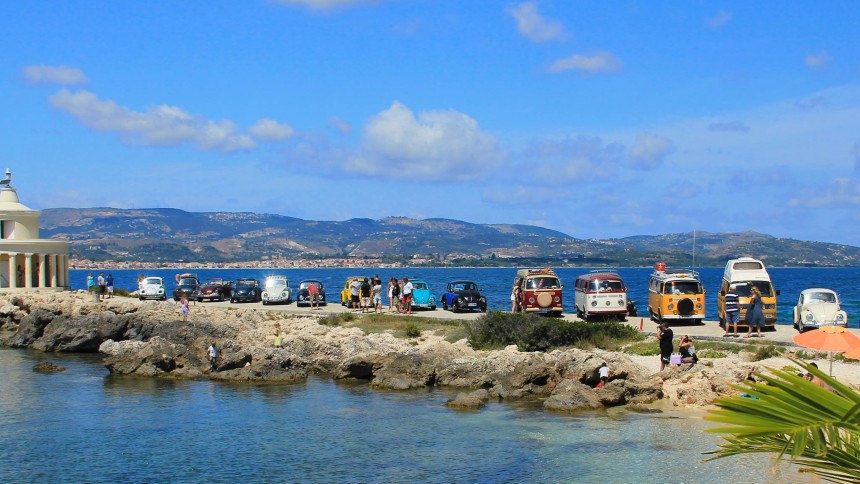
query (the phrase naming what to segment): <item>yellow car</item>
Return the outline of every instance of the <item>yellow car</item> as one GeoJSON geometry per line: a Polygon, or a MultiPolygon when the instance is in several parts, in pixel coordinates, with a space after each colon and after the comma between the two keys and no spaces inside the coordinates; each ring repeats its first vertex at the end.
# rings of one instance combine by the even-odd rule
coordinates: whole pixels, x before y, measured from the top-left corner
{"type": "Polygon", "coordinates": [[[346,279],[343,289],[340,294],[341,296],[341,302],[342,306],[346,306],[350,303],[351,297],[350,284],[357,279],[361,283],[367,276],[351,276],[346,279]]]}

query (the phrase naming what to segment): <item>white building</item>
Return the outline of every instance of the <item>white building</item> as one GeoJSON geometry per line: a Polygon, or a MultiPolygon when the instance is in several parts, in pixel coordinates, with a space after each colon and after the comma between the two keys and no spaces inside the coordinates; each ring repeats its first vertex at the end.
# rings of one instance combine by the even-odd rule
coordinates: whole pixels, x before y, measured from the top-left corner
{"type": "Polygon", "coordinates": [[[5,180],[0,180],[0,244],[0,291],[21,291],[46,288],[57,290],[67,289],[69,285],[68,268],[70,242],[62,239],[39,239],[39,218],[42,212],[30,208],[20,203],[16,190],[11,185],[11,171],[7,168],[5,180]]]}

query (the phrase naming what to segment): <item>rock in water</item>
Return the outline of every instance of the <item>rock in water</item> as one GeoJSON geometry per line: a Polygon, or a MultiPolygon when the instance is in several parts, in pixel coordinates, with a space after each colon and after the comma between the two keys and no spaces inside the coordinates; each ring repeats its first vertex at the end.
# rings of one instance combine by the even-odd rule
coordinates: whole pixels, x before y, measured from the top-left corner
{"type": "Polygon", "coordinates": [[[45,361],[38,363],[33,367],[33,371],[43,373],[57,373],[65,371],[65,367],[55,364],[51,362],[45,361]]]}

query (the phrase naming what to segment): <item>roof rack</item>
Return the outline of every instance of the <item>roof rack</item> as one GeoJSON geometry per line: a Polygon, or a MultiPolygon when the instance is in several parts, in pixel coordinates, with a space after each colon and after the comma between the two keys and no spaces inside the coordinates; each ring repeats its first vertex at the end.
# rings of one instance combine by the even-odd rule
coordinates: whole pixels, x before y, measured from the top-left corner
{"type": "Polygon", "coordinates": [[[589,271],[590,274],[599,273],[603,273],[618,274],[618,271],[613,269],[596,269],[598,270],[593,270],[589,271]]]}

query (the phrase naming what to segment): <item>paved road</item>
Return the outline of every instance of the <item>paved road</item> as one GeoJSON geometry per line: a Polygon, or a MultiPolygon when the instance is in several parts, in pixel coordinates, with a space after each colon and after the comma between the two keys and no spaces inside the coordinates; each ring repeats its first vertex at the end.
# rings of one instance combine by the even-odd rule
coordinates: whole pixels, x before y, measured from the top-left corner
{"type": "MultiPolygon", "coordinates": [[[[308,314],[325,315],[351,312],[360,315],[360,311],[353,311],[337,303],[322,306],[320,310],[312,310],[306,307],[299,307],[294,303],[287,305],[268,305],[264,306],[260,303],[203,302],[195,304],[210,307],[237,307],[262,309],[290,314],[308,314]]],[[[676,337],[686,334],[695,339],[738,341],[748,341],[743,338],[746,329],[738,329],[742,333],[739,337],[722,338],[723,332],[716,321],[707,321],[701,324],[685,325],[671,325],[676,337]]],[[[456,313],[438,308],[434,310],[416,310],[413,314],[424,317],[442,319],[473,320],[484,314],[477,311],[472,312],[456,313]]],[[[761,340],[782,344],[793,344],[792,338],[799,333],[792,327],[785,325],[777,325],[775,331],[764,331],[761,340]]],[[[648,334],[656,334],[657,324],[648,318],[632,317],[627,319],[626,324],[641,330],[648,334]]],[[[562,319],[572,321],[577,319],[574,314],[564,314],[562,319]]],[[[860,329],[848,329],[856,335],[860,338],[860,329]]],[[[389,314],[388,307],[384,306],[384,313],[389,314]]],[[[755,342],[757,338],[749,338],[755,342]]]]}

